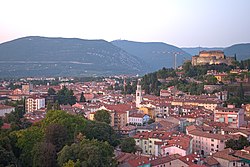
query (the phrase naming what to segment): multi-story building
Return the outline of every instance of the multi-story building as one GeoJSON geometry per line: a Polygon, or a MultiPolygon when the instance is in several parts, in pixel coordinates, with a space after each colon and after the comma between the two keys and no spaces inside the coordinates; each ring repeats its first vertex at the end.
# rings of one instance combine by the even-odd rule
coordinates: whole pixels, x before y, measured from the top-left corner
{"type": "Polygon", "coordinates": [[[37,96],[31,96],[27,98],[25,104],[25,109],[27,113],[32,112],[42,108],[45,108],[45,98],[37,96]]]}
{"type": "Polygon", "coordinates": [[[24,84],[26,85],[22,85],[22,93],[25,94],[29,95],[33,88],[33,85],[31,84],[24,84]]]}
{"type": "Polygon", "coordinates": [[[138,133],[133,137],[136,141],[136,145],[140,147],[142,149],[142,153],[145,154],[159,156],[163,156],[175,154],[185,155],[189,154],[192,150],[191,145],[192,147],[192,138],[189,137],[183,134],[170,132],[156,131],[152,131],[150,132],[146,132],[138,133]]]}
{"type": "Polygon", "coordinates": [[[119,130],[124,126],[129,123],[129,111],[134,109],[132,105],[126,104],[109,105],[108,104],[99,108],[100,110],[103,109],[109,111],[109,112],[111,116],[111,126],[115,128],[113,129],[119,130]]]}
{"type": "Polygon", "coordinates": [[[143,123],[147,122],[150,118],[149,116],[142,113],[131,113],[129,116],[129,124],[139,125],[143,125],[143,123]]]}
{"type": "Polygon", "coordinates": [[[194,106],[205,107],[203,108],[211,110],[213,111],[218,106],[220,106],[220,102],[217,100],[218,101],[213,100],[197,99],[174,99],[171,103],[172,106],[194,106]]]}
{"type": "Polygon", "coordinates": [[[226,107],[217,107],[214,111],[214,121],[217,122],[222,122],[227,124],[231,127],[238,128],[244,124],[244,109],[240,108],[235,108],[235,106],[233,105],[229,105],[226,107]]]}
{"type": "Polygon", "coordinates": [[[209,155],[210,153],[214,153],[223,150],[225,147],[225,142],[233,137],[229,135],[227,135],[217,134],[205,132],[199,129],[195,128],[193,127],[195,126],[190,126],[186,128],[186,133],[192,137],[193,137],[193,147],[192,145],[193,152],[195,152],[202,155],[209,155]]]}

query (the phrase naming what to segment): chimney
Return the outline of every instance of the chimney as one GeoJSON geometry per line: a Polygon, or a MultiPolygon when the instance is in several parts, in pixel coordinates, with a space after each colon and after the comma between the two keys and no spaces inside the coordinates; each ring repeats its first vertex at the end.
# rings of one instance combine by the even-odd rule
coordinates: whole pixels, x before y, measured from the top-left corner
{"type": "Polygon", "coordinates": [[[186,161],[189,161],[189,158],[187,156],[186,161]]]}

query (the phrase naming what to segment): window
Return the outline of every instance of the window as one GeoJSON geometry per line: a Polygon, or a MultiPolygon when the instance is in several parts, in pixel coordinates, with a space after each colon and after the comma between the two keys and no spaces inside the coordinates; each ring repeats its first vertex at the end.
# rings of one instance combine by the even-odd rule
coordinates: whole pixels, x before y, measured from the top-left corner
{"type": "Polygon", "coordinates": [[[214,139],[211,139],[212,142],[214,142],[214,139]]]}
{"type": "Polygon", "coordinates": [[[233,166],[235,166],[235,162],[234,161],[233,166]]]}
{"type": "Polygon", "coordinates": [[[214,151],[214,149],[211,149],[211,151],[214,151]]]}
{"type": "Polygon", "coordinates": [[[224,118],[219,118],[219,122],[224,122],[224,118]]]}
{"type": "Polygon", "coordinates": [[[214,146],[214,144],[211,144],[211,146],[214,146]]]}
{"type": "Polygon", "coordinates": [[[219,148],[219,145],[217,145],[217,148],[219,148]]]}

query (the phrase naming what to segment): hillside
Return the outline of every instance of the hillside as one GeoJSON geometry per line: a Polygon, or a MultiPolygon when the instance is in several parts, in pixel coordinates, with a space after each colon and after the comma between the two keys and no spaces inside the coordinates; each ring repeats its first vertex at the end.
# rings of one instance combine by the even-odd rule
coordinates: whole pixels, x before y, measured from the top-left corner
{"type": "Polygon", "coordinates": [[[100,75],[123,74],[131,74],[144,73],[145,66],[143,61],[106,41],[102,40],[87,40],[71,38],[72,39],[64,38],[53,38],[39,37],[33,36],[35,37],[27,37],[21,38],[8,42],[0,44],[0,77],[38,76],[79,76],[100,75]]]}
{"type": "Polygon", "coordinates": [[[236,54],[238,62],[239,60],[243,60],[250,59],[250,43],[245,43],[247,44],[236,44],[231,46],[224,49],[224,53],[229,56],[234,56],[232,55],[236,54]]]}
{"type": "Polygon", "coordinates": [[[149,71],[155,71],[160,69],[163,67],[168,67],[166,68],[174,67],[174,53],[180,53],[177,57],[177,65],[181,65],[185,60],[191,59],[191,55],[185,52],[179,48],[174,46],[159,42],[136,42],[124,40],[114,40],[116,41],[112,41],[112,44],[121,48],[127,52],[145,61],[149,67],[149,71]]]}

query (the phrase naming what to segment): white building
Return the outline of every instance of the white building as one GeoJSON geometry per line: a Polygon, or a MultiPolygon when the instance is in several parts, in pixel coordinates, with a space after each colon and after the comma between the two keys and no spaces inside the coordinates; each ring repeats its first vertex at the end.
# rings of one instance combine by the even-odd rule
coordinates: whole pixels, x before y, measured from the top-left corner
{"type": "Polygon", "coordinates": [[[141,79],[138,80],[138,81],[136,93],[136,107],[140,108],[138,107],[140,107],[140,103],[142,102],[142,91],[140,81],[141,83],[141,79]]]}
{"type": "Polygon", "coordinates": [[[0,103],[0,117],[6,116],[4,115],[7,113],[9,113],[15,110],[15,107],[5,105],[1,105],[0,103]]]}
{"type": "Polygon", "coordinates": [[[45,98],[36,96],[32,96],[26,99],[26,104],[25,109],[27,113],[32,112],[42,108],[45,108],[45,98]]]}

